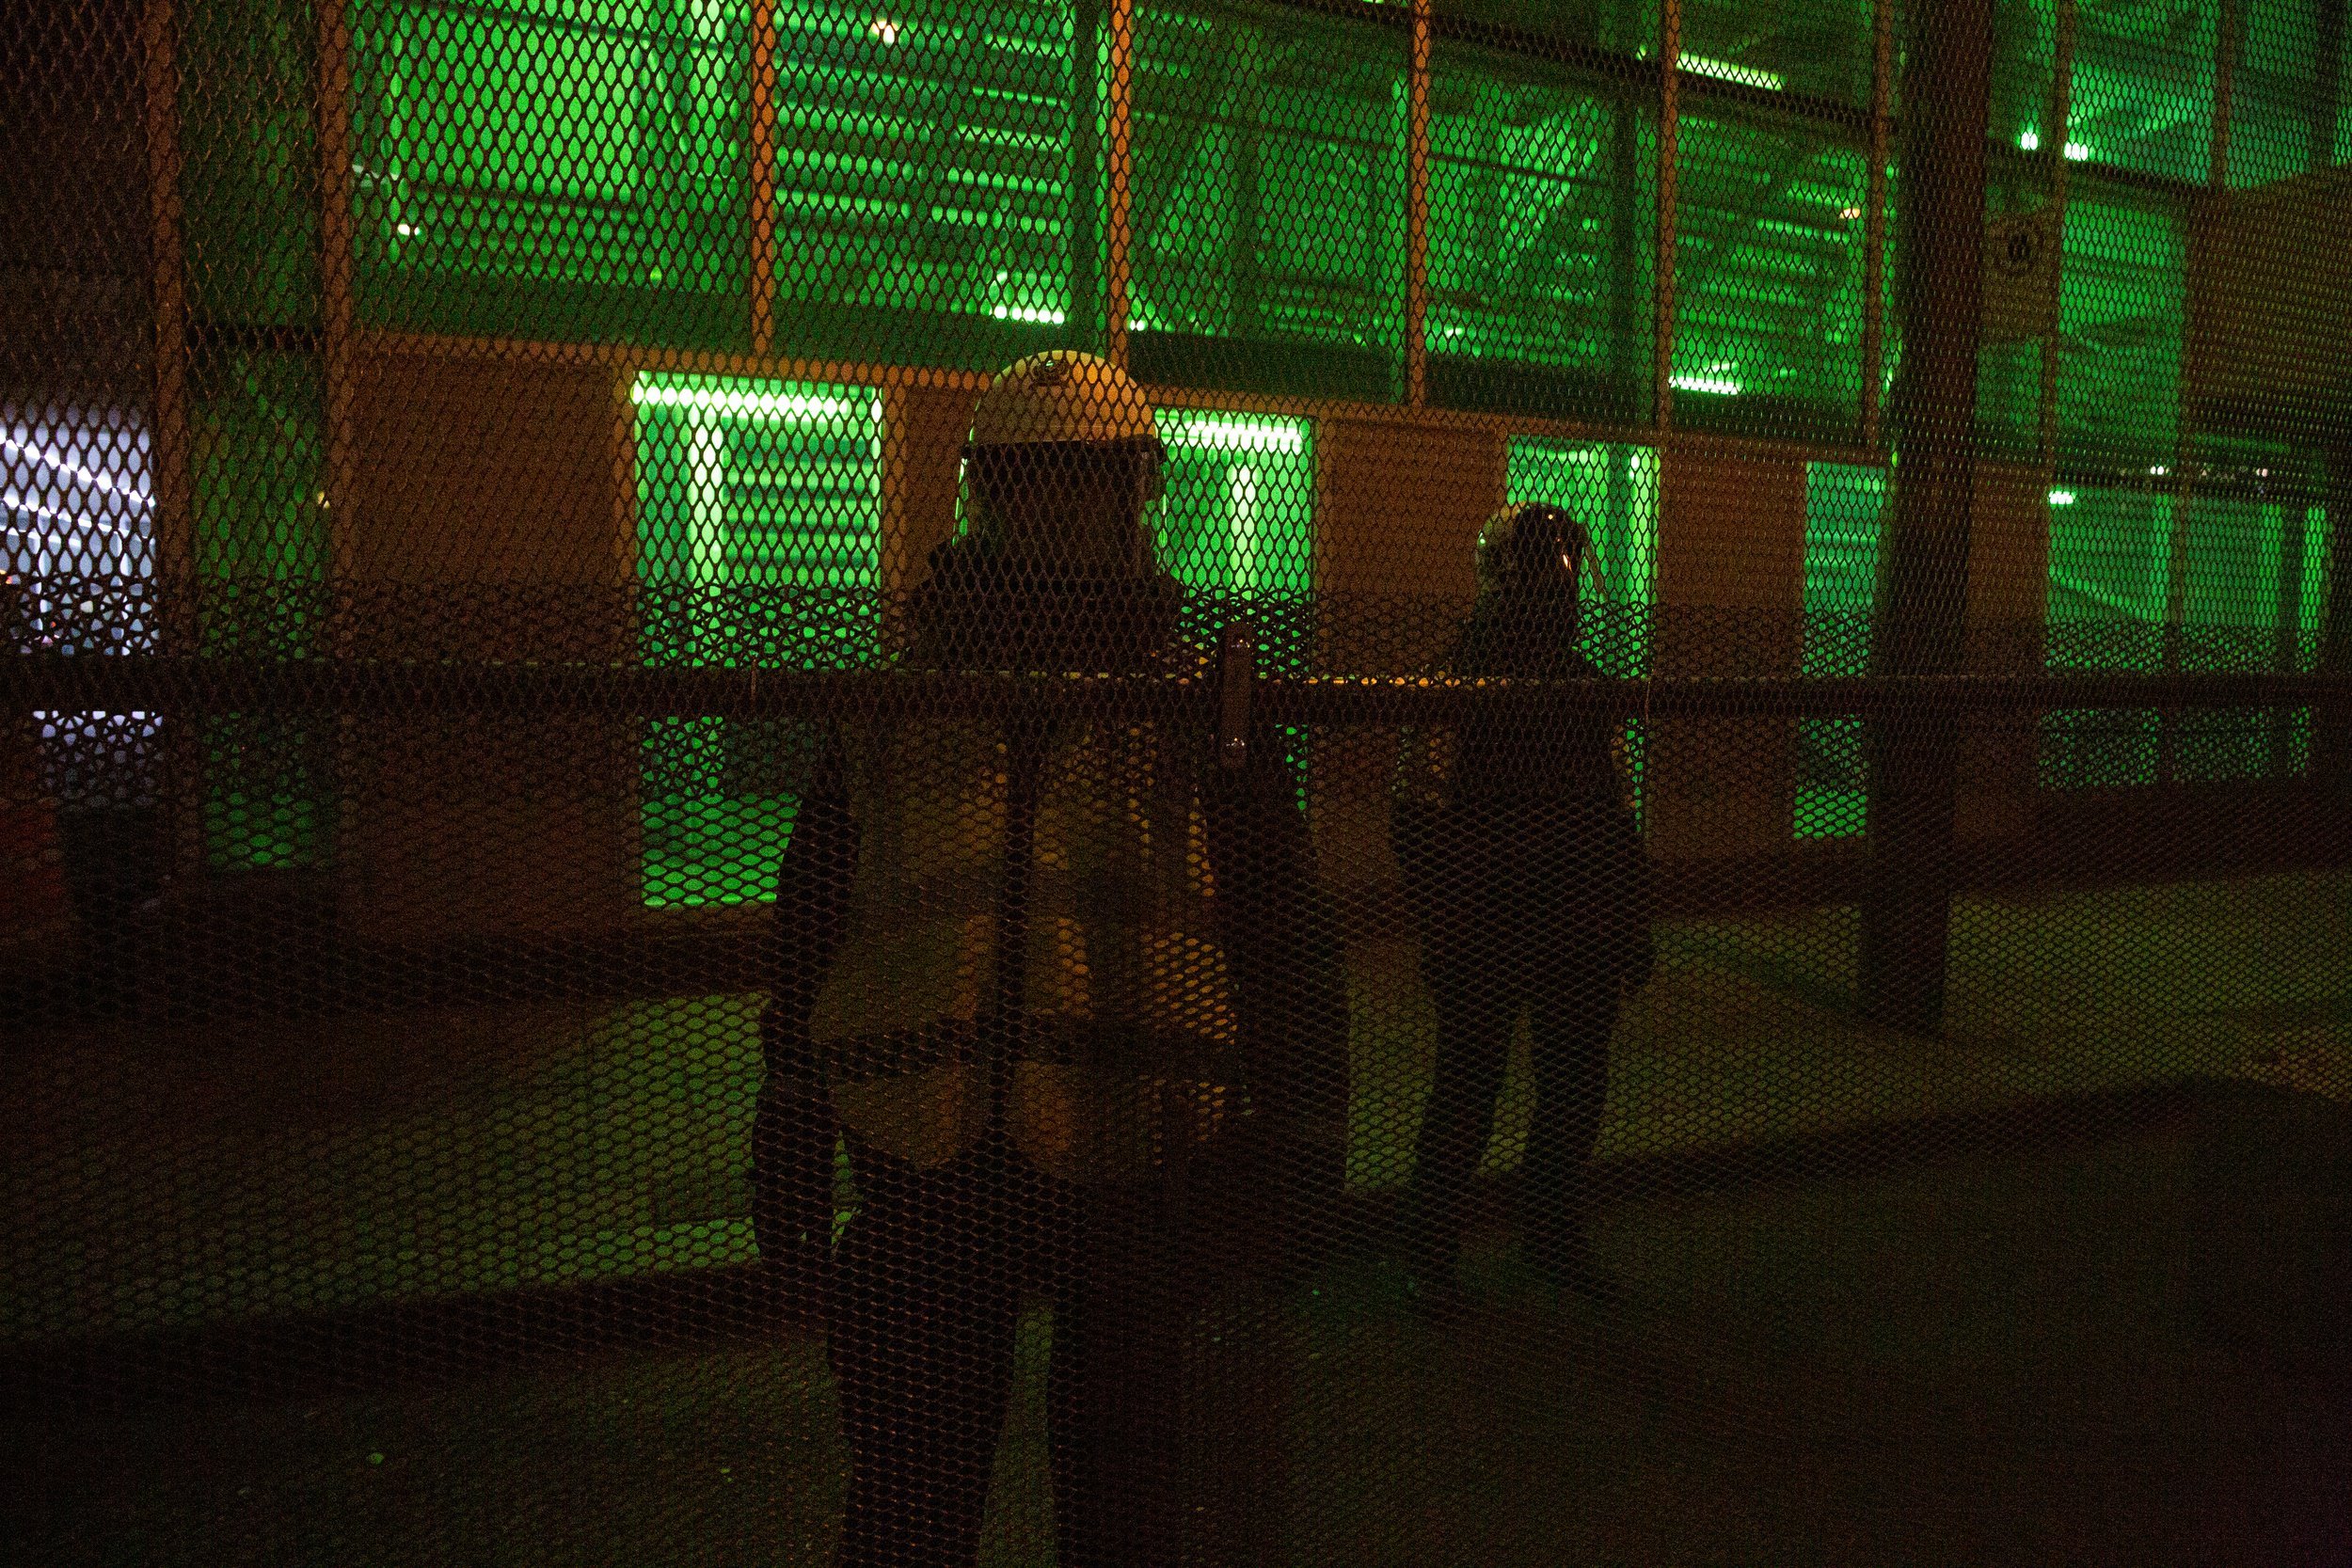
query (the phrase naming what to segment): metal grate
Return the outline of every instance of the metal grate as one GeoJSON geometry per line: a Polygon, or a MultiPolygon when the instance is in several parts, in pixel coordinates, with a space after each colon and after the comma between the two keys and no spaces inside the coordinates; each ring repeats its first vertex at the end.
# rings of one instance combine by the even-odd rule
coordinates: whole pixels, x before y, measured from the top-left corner
{"type": "Polygon", "coordinates": [[[17,29],[0,135],[0,1424],[11,1561],[1206,1564],[2334,1560],[2351,1536],[2352,601],[2344,8],[2333,0],[73,0],[17,29]]]}

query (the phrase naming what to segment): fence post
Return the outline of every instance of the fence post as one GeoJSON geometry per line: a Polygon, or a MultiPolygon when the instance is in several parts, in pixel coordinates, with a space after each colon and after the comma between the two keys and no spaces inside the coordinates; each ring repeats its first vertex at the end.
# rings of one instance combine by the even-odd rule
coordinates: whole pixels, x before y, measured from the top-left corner
{"type": "MultiPolygon", "coordinates": [[[[1993,26],[1992,0],[1949,0],[1915,10],[1904,84],[1905,166],[1899,189],[1897,301],[1903,331],[1903,354],[1893,390],[1894,503],[1883,551],[1873,660],[1879,673],[1941,676],[1961,669],[1975,488],[1974,420],[1982,304],[1982,256],[1993,26]]],[[[1874,718],[1869,724],[1869,863],[1861,911],[1860,998],[1865,1015],[1887,1026],[1930,1033],[1941,1025],[1946,981],[1960,736],[1953,716],[1896,712],[1874,718]]]]}

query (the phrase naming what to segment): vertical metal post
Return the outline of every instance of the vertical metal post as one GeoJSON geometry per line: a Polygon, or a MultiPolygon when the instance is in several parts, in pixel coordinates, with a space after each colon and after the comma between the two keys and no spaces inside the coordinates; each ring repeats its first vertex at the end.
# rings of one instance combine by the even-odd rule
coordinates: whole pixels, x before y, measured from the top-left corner
{"type": "MultiPolygon", "coordinates": [[[[1982,309],[1982,261],[1994,0],[1944,0],[1914,9],[1902,106],[1906,147],[1896,290],[1904,343],[1890,406],[1896,464],[1872,651],[1875,669],[1893,675],[1947,675],[1961,666],[1970,559],[1976,465],[1974,425],[1982,309]]],[[[1948,717],[1898,713],[1869,721],[1868,863],[1861,911],[1860,1001],[1866,1016],[1885,1026],[1921,1033],[1941,1028],[1947,972],[1960,734],[1948,717]]]]}
{"type": "MultiPolygon", "coordinates": [[[[154,325],[153,466],[156,630],[161,653],[183,657],[196,652],[199,627],[194,511],[194,424],[180,137],[180,31],[177,0],[147,0],[142,19],[143,88],[151,227],[151,299],[154,325]]],[[[167,768],[162,793],[166,859],[176,876],[192,876],[202,869],[203,740],[192,716],[167,713],[164,741],[167,768]]]]}
{"type": "Polygon", "coordinates": [[[1662,432],[1672,426],[1672,376],[1676,309],[1676,267],[1677,242],[1677,174],[1678,166],[1680,0],[1660,0],[1660,119],[1657,189],[1652,384],[1654,424],[1662,432]]]}
{"type": "Polygon", "coordinates": [[[1872,0],[1873,54],[1865,214],[1865,275],[1862,356],[1861,425],[1863,445],[1875,452],[1881,444],[1883,388],[1884,376],[1884,310],[1887,171],[1891,151],[1894,0],[1872,0]]]}
{"type": "Polygon", "coordinates": [[[774,246],[774,195],[777,104],[776,36],[772,0],[752,0],[750,25],[748,240],[750,345],[754,357],[765,357],[773,352],[776,258],[774,246]]]}
{"type": "Polygon", "coordinates": [[[1406,402],[1412,406],[1423,405],[1427,393],[1428,155],[1432,40],[1431,0],[1412,0],[1411,55],[1407,80],[1405,331],[1406,402]]]}
{"type": "Polygon", "coordinates": [[[1127,364],[1133,172],[1132,103],[1136,59],[1133,0],[1109,0],[1107,22],[1109,41],[1104,112],[1104,341],[1106,358],[1122,368],[1127,364]]]}

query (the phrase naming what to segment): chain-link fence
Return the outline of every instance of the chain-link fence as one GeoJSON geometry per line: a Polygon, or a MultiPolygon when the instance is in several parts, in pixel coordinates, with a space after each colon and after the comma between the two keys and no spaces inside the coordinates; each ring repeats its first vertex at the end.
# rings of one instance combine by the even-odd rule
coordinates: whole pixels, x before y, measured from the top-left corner
{"type": "Polygon", "coordinates": [[[77,0],[31,14],[8,45],[0,334],[1,1420],[10,1556],[41,1562],[1394,1563],[2338,1560],[2352,1551],[2352,279],[2331,242],[2352,205],[2344,0],[77,0]]]}

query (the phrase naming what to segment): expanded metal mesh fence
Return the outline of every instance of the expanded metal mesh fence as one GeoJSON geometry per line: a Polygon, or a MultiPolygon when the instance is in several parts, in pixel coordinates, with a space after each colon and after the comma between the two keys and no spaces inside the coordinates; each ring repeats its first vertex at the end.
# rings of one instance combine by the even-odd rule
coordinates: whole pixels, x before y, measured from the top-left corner
{"type": "Polygon", "coordinates": [[[1539,7],[1509,0],[82,0],[39,11],[8,43],[0,333],[0,1434],[10,1560],[64,1562],[1102,1564],[2340,1560],[2352,1552],[2352,430],[2342,0],[1672,0],[1539,7]]]}

